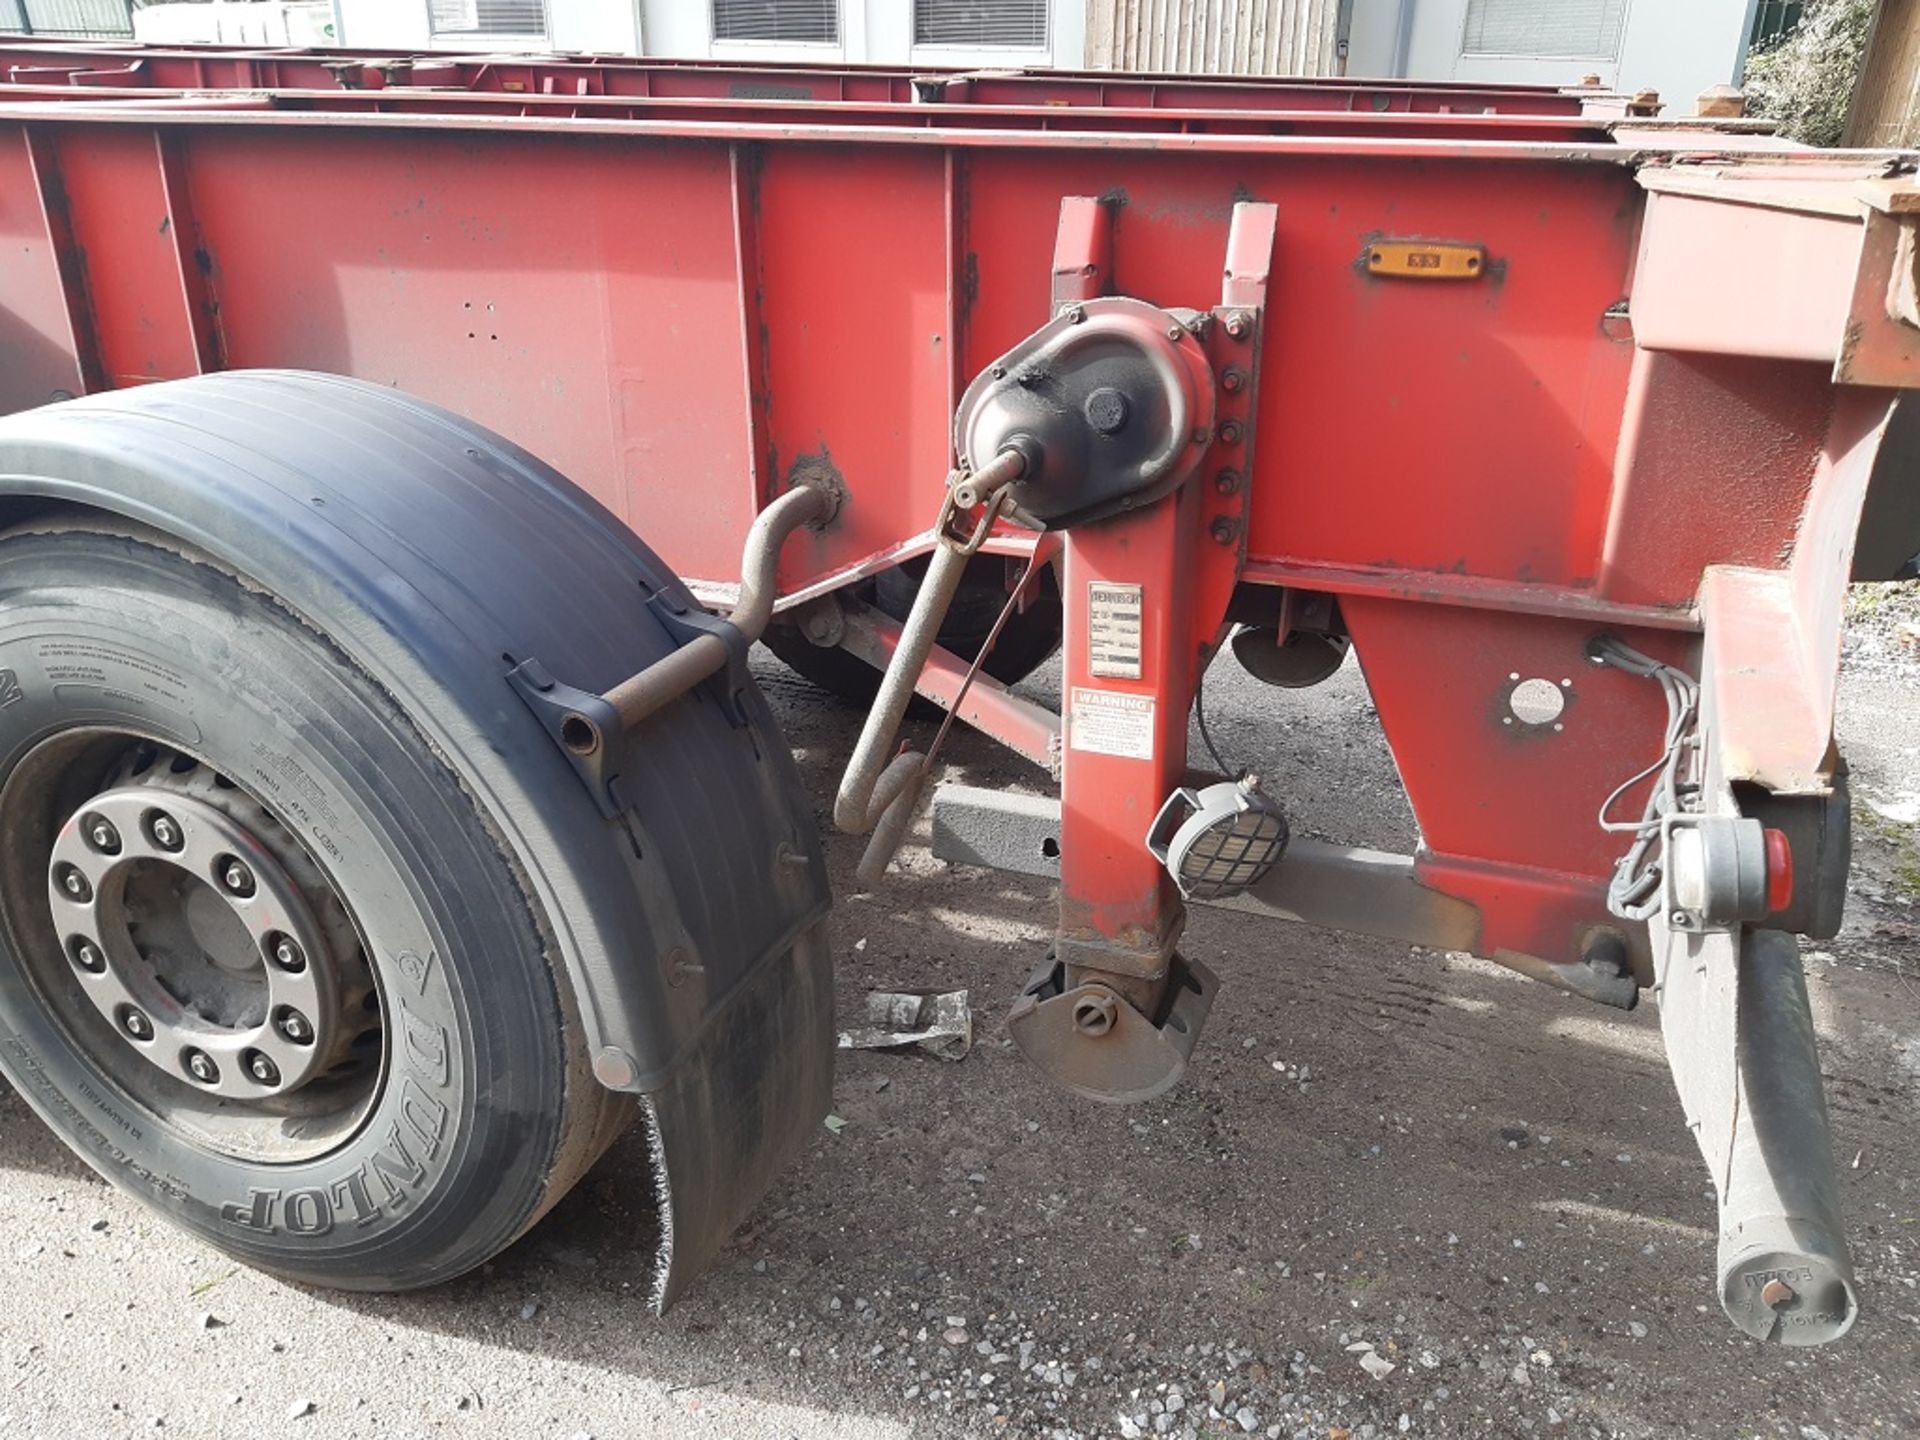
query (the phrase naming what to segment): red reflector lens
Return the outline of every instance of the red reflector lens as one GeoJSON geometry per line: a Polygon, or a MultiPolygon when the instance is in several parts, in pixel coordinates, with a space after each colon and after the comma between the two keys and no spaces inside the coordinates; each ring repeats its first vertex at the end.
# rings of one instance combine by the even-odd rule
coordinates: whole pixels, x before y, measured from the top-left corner
{"type": "Polygon", "coordinates": [[[1770,912],[1777,913],[1785,909],[1791,903],[1793,892],[1793,860],[1787,837],[1780,829],[1768,828],[1764,833],[1767,885],[1767,904],[1770,912]]]}

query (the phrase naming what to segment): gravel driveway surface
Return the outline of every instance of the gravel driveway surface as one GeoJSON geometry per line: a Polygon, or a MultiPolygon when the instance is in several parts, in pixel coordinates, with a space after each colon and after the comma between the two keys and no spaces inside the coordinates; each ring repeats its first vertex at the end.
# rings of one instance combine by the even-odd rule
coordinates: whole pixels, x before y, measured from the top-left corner
{"type": "MultiPolygon", "coordinates": [[[[1060,1096],[1016,1058],[1002,1017],[1053,925],[1046,886],[937,864],[918,848],[883,893],[844,901],[836,918],[843,1010],[870,988],[970,988],[980,1043],[963,1063],[901,1053],[845,1056],[835,1107],[845,1126],[821,1133],[698,1289],[663,1321],[646,1309],[645,1153],[631,1134],[528,1240],[479,1274],[425,1295],[359,1298],[305,1291],[244,1270],[166,1229],[72,1160],[13,1095],[0,1096],[0,1435],[792,1437],[1246,1435],[1352,1440],[1381,1435],[1841,1439],[1920,1435],[1920,713],[1920,600],[1910,588],[1863,594],[1844,687],[1840,729],[1855,772],[1860,856],[1846,933],[1806,956],[1865,1314],[1849,1341],[1818,1353],[1760,1349],[1732,1332],[1713,1301],[1713,1214],[1706,1177],[1669,1087],[1652,1005],[1620,1016],[1469,959],[1199,911],[1186,942],[1225,982],[1187,1083],[1162,1102],[1118,1111],[1060,1096]]],[[[1225,662],[1208,687],[1209,721],[1230,760],[1258,765],[1305,833],[1391,849],[1411,846],[1414,832],[1356,668],[1309,693],[1263,690],[1225,662]]],[[[859,717],[767,661],[761,667],[823,815],[859,717]]],[[[1039,788],[1039,775],[974,736],[956,737],[952,779],[1039,788]]],[[[832,840],[837,887],[850,897],[858,841],[832,840]]]]}

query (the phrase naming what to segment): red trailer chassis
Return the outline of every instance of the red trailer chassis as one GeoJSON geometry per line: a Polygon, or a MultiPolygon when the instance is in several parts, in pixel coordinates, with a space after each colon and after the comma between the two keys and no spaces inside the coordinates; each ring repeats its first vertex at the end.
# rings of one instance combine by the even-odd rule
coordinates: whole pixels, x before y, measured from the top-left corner
{"type": "MultiPolygon", "coordinates": [[[[229,370],[293,367],[393,385],[485,424],[558,468],[658,551],[706,606],[736,607],[733,625],[684,611],[674,654],[623,684],[520,654],[509,678],[617,826],[624,747],[771,624],[788,647],[841,648],[888,671],[835,812],[843,827],[878,833],[865,874],[880,873],[933,773],[925,757],[894,754],[900,716],[915,690],[1055,773],[1059,805],[951,789],[934,796],[935,848],[950,857],[1059,877],[1059,934],[1011,1020],[1024,1051],[1064,1084],[1100,1098],[1145,1098],[1177,1081],[1214,997],[1214,979],[1177,949],[1188,898],[1491,957],[1592,999],[1623,1006],[1656,985],[1678,1089],[1722,1197],[1722,1302],[1748,1333],[1807,1344],[1845,1333],[1855,1312],[1792,933],[1832,934],[1844,896],[1846,797],[1831,731],[1842,597],[1865,490],[1899,390],[1920,381],[1915,190],[1908,156],[1802,151],[1735,127],[1643,125],[1573,92],[1065,75],[937,77],[644,63],[20,46],[0,46],[0,412],[229,370]],[[1206,667],[1230,635],[1256,675],[1304,684],[1356,649],[1422,832],[1413,857],[1278,837],[1257,788],[1189,796],[1188,724],[1206,667]],[[1050,570],[1063,605],[1064,671],[1055,715],[935,642],[954,592],[999,555],[1013,624],[1050,570]],[[861,585],[926,559],[912,612],[888,615],[861,585]]],[[[649,989],[568,958],[601,1082],[651,1094],[726,989],[666,1029],[646,1017],[649,989]]]]}

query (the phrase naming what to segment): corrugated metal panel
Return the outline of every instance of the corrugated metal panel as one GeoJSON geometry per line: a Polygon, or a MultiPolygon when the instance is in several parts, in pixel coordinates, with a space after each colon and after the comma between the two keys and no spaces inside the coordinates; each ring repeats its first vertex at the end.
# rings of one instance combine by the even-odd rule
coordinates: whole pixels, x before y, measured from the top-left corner
{"type": "Polygon", "coordinates": [[[1196,73],[1323,76],[1338,73],[1336,42],[1341,0],[1088,0],[1087,64],[1099,68],[1196,73]]]}
{"type": "Polygon", "coordinates": [[[1845,142],[1849,145],[1892,148],[1912,145],[1920,135],[1920,0],[1885,0],[1875,27],[1854,102],[1845,142]]]}
{"type": "Polygon", "coordinates": [[[793,43],[839,43],[839,0],[712,0],[712,35],[715,40],[770,41],[793,43]]]}
{"type": "Polygon", "coordinates": [[[1048,42],[1048,0],[915,0],[914,7],[914,44],[966,48],[1002,46],[1044,50],[1048,42]]]}
{"type": "Polygon", "coordinates": [[[132,32],[130,0],[12,0],[0,5],[0,29],[54,36],[97,38],[131,37],[132,32]]]}
{"type": "Polygon", "coordinates": [[[431,32],[436,35],[478,34],[483,35],[546,35],[546,21],[543,0],[429,0],[429,16],[431,32]]]}
{"type": "Polygon", "coordinates": [[[1613,60],[1619,57],[1626,0],[1492,0],[1470,0],[1461,53],[1468,55],[1613,60]]]}

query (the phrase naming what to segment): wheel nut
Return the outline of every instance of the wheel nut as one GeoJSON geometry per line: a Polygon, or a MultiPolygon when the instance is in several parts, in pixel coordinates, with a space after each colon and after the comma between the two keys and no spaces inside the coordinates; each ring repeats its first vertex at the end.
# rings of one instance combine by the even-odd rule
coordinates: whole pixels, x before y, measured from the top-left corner
{"type": "Polygon", "coordinates": [[[126,1007],[119,1016],[121,1027],[128,1036],[138,1041],[146,1041],[151,1039],[154,1033],[151,1021],[140,1011],[131,1007],[126,1007]]]}
{"type": "Polygon", "coordinates": [[[57,868],[55,875],[55,882],[66,896],[77,903],[86,904],[93,898],[92,886],[84,874],[72,865],[64,864],[57,868]]]}
{"type": "Polygon", "coordinates": [[[184,1056],[185,1068],[193,1078],[205,1084],[215,1084],[219,1077],[218,1067],[209,1055],[196,1049],[189,1049],[184,1056]]]}
{"type": "Polygon", "coordinates": [[[276,1029],[288,1040],[297,1044],[307,1044],[313,1040],[313,1032],[310,1023],[299,1011],[290,1008],[281,1011],[276,1020],[276,1029]]]}
{"type": "Polygon", "coordinates": [[[1246,381],[1245,373],[1236,367],[1230,367],[1222,373],[1220,381],[1222,389],[1228,393],[1236,393],[1244,388],[1246,381]]]}
{"type": "Polygon", "coordinates": [[[245,1058],[247,1070],[254,1080],[263,1085],[275,1085],[279,1083],[280,1073],[277,1067],[269,1057],[259,1051],[250,1051],[245,1058]]]}
{"type": "Polygon", "coordinates": [[[177,822],[163,812],[156,812],[148,819],[148,832],[150,837],[159,848],[169,851],[177,851],[183,848],[184,841],[182,832],[177,822]]]}
{"type": "Polygon", "coordinates": [[[92,815],[84,823],[87,837],[93,848],[103,854],[110,855],[118,854],[121,848],[120,838],[114,826],[102,817],[92,815]]]}
{"type": "Polygon", "coordinates": [[[74,938],[70,943],[70,954],[73,961],[78,967],[88,972],[98,974],[105,970],[105,957],[94,942],[83,936],[74,938]]]}
{"type": "Polygon", "coordinates": [[[248,868],[239,860],[229,858],[223,864],[220,871],[220,880],[226,890],[237,897],[244,898],[251,896],[256,888],[254,877],[248,868]]]}
{"type": "Polygon", "coordinates": [[[287,936],[275,936],[271,945],[271,953],[275,964],[282,970],[288,973],[298,973],[306,969],[306,959],[298,944],[287,936]]]}

